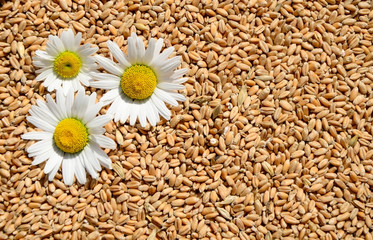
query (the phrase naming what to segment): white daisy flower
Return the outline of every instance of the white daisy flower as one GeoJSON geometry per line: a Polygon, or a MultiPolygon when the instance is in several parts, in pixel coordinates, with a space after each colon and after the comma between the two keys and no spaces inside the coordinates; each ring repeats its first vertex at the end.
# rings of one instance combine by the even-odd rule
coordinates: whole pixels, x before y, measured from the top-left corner
{"type": "Polygon", "coordinates": [[[110,90],[100,99],[105,105],[112,103],[107,113],[114,115],[114,121],[126,122],[127,118],[130,117],[130,124],[134,125],[137,119],[138,119],[142,127],[146,126],[146,119],[151,125],[155,126],[160,119],[159,114],[169,121],[171,114],[170,110],[166,107],[165,102],[173,106],[177,106],[179,101],[185,101],[185,97],[175,91],[184,89],[183,84],[188,78],[180,78],[187,73],[187,69],[174,70],[181,64],[181,57],[168,58],[175,49],[170,47],[160,53],[163,43],[163,39],[156,40],[152,38],[149,42],[146,51],[143,42],[134,32],[128,39],[128,55],[126,56],[120,49],[116,43],[108,40],[107,45],[111,53],[118,62],[118,64],[109,59],[100,56],[96,56],[97,62],[106,70],[112,74],[102,73],[96,74],[94,79],[99,81],[91,81],[91,87],[106,89],[110,90]]]}
{"type": "Polygon", "coordinates": [[[96,97],[96,92],[89,96],[85,95],[83,91],[78,91],[75,100],[73,91],[69,91],[66,97],[59,89],[56,94],[56,103],[49,94],[46,96],[47,102],[41,100],[37,100],[37,106],[32,106],[27,120],[37,127],[43,130],[31,132],[22,135],[22,139],[35,140],[41,140],[30,146],[27,150],[29,157],[34,157],[32,164],[37,165],[47,160],[47,162],[44,168],[44,172],[49,175],[49,180],[52,181],[62,162],[62,171],[64,183],[71,186],[75,175],[80,184],[84,184],[86,180],[85,168],[93,178],[97,179],[99,175],[96,172],[101,170],[100,164],[111,170],[111,161],[107,155],[100,147],[113,149],[117,146],[113,140],[103,135],[105,131],[104,127],[112,118],[108,115],[96,116],[102,107],[102,103],[95,103],[96,97]]]}
{"type": "Polygon", "coordinates": [[[89,86],[89,82],[92,78],[92,74],[96,72],[97,66],[91,55],[97,52],[98,48],[92,48],[90,44],[85,44],[80,46],[82,36],[80,32],[74,37],[73,31],[70,29],[61,33],[61,37],[53,36],[50,35],[45,51],[37,50],[33,59],[34,65],[39,68],[35,73],[40,73],[36,78],[37,81],[44,81],[43,84],[49,92],[62,87],[65,95],[67,94],[69,90],[77,91],[81,84],[85,86],[89,86]]]}

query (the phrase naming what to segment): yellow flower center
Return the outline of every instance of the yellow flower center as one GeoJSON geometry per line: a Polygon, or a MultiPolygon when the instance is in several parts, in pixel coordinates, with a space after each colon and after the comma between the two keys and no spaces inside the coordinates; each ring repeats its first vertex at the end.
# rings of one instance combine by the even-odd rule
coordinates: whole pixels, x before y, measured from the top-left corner
{"type": "Polygon", "coordinates": [[[121,78],[120,84],[123,91],[125,95],[132,99],[142,100],[147,98],[151,96],[154,91],[157,84],[157,78],[155,74],[151,68],[145,65],[137,64],[126,69],[121,78]]]}
{"type": "Polygon", "coordinates": [[[88,142],[88,131],[84,124],[80,121],[76,119],[72,118],[66,118],[58,123],[55,129],[54,134],[54,139],[56,146],[64,152],[69,153],[76,153],[81,151],[85,147],[88,142]]]}
{"type": "Polygon", "coordinates": [[[64,51],[58,55],[54,61],[53,66],[55,72],[62,78],[67,79],[76,77],[81,69],[82,63],[81,59],[76,53],[68,51],[64,51]]]}

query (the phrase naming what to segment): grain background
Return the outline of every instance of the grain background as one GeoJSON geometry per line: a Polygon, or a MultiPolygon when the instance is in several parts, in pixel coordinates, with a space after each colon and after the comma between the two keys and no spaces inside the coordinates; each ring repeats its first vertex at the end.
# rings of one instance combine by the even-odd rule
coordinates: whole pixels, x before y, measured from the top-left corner
{"type": "MultiPolygon", "coordinates": [[[[232,0],[98,1],[92,0],[24,1],[1,1],[0,20],[0,239],[149,239],[267,239],[372,239],[373,173],[372,113],[373,109],[373,1],[346,0],[288,1],[232,0]],[[44,49],[49,34],[56,35],[68,27],[83,34],[83,41],[100,47],[99,54],[109,58],[106,40],[114,40],[126,52],[127,38],[134,31],[147,42],[152,37],[165,39],[164,47],[175,46],[175,54],[183,57],[182,67],[189,68],[185,91],[188,100],[173,108],[171,121],[162,120],[155,128],[108,123],[106,135],[117,141],[117,150],[107,152],[113,163],[113,170],[102,169],[99,180],[90,180],[84,185],[64,186],[60,171],[51,183],[43,173],[43,165],[33,166],[24,150],[34,142],[21,140],[19,136],[34,127],[25,120],[31,106],[47,93],[42,84],[36,82],[32,58],[36,49],[44,49]]],[[[95,90],[100,98],[104,91],[87,88],[87,94],[95,90]]]]}

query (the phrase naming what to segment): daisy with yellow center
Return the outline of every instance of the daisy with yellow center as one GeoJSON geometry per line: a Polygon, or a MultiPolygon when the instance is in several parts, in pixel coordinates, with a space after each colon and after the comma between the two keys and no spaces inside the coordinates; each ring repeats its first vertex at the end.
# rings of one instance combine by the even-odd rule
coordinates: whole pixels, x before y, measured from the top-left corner
{"type": "Polygon", "coordinates": [[[159,120],[161,116],[169,121],[171,114],[165,103],[167,103],[173,106],[177,106],[179,101],[185,101],[185,97],[176,91],[184,89],[183,84],[188,78],[181,78],[187,71],[187,69],[174,70],[181,64],[181,57],[176,57],[168,58],[174,50],[173,46],[160,53],[163,45],[163,39],[156,40],[150,39],[146,51],[144,45],[143,40],[134,33],[128,39],[127,56],[122,52],[117,44],[111,41],[107,41],[108,48],[118,63],[101,56],[96,56],[96,61],[111,74],[103,73],[99,73],[95,75],[95,80],[90,83],[92,87],[106,89],[110,90],[99,100],[106,105],[112,103],[107,113],[113,115],[116,122],[125,123],[128,118],[131,125],[134,125],[137,119],[144,128],[148,120],[154,127],[159,120]]]}
{"type": "Polygon", "coordinates": [[[104,127],[111,119],[110,115],[96,116],[99,111],[102,107],[102,103],[95,103],[96,97],[96,93],[86,96],[83,91],[79,91],[74,100],[74,91],[69,91],[66,97],[61,90],[57,90],[56,95],[56,103],[49,94],[46,96],[47,102],[41,100],[37,100],[37,106],[32,106],[30,112],[31,116],[27,117],[28,121],[44,131],[33,131],[22,135],[22,139],[37,140],[41,140],[30,146],[27,150],[29,157],[34,157],[33,165],[37,165],[47,160],[44,168],[44,172],[49,175],[49,180],[52,181],[62,163],[62,173],[65,184],[69,185],[73,184],[74,178],[74,174],[81,185],[86,182],[85,168],[93,178],[98,178],[98,173],[101,169],[101,165],[111,169],[111,161],[101,147],[106,148],[113,149],[117,146],[112,139],[102,135],[105,131],[104,127]]]}
{"type": "Polygon", "coordinates": [[[76,91],[80,88],[82,83],[85,86],[89,86],[89,82],[96,71],[97,66],[91,55],[97,52],[98,48],[91,48],[91,44],[80,45],[81,41],[81,32],[74,36],[73,31],[70,29],[66,31],[63,31],[60,38],[56,36],[50,36],[45,51],[39,50],[35,52],[34,65],[39,68],[36,72],[40,73],[36,78],[37,81],[44,81],[43,84],[47,89],[48,91],[52,91],[61,87],[62,86],[65,96],[69,90],[76,91]]]}

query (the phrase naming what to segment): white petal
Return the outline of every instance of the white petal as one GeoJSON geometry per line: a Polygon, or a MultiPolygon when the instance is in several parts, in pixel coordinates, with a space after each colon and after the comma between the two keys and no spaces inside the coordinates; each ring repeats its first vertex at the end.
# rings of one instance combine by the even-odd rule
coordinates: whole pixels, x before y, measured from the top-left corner
{"type": "Polygon", "coordinates": [[[177,101],[168,94],[169,93],[161,89],[157,88],[154,91],[154,93],[158,98],[167,103],[173,106],[177,106],[178,105],[177,101]]]}
{"type": "Polygon", "coordinates": [[[160,115],[167,120],[169,120],[171,115],[171,113],[169,109],[168,110],[164,102],[159,99],[154,93],[151,97],[151,101],[152,101],[154,106],[156,106],[158,110],[160,115]]]}
{"type": "Polygon", "coordinates": [[[100,145],[100,147],[111,149],[115,149],[116,148],[116,144],[115,143],[111,138],[101,135],[91,135],[90,137],[92,140],[93,141],[100,145]]]}
{"type": "Polygon", "coordinates": [[[79,46],[79,48],[75,51],[82,57],[87,57],[97,52],[98,50],[98,48],[96,47],[91,47],[91,44],[86,44],[79,46]]]}
{"type": "Polygon", "coordinates": [[[188,80],[187,76],[186,78],[181,78],[174,80],[173,78],[172,83],[178,84],[182,84],[188,80]]]}
{"type": "Polygon", "coordinates": [[[60,166],[63,159],[63,156],[61,154],[57,154],[55,158],[56,158],[56,162],[57,162],[51,171],[48,176],[48,180],[51,181],[53,180],[60,166]]]}
{"type": "Polygon", "coordinates": [[[92,157],[89,158],[89,162],[96,172],[97,171],[101,171],[101,167],[99,161],[96,156],[95,156],[93,152],[92,147],[90,144],[89,146],[85,147],[87,148],[86,151],[90,153],[88,154],[92,157]]]}
{"type": "Polygon", "coordinates": [[[62,163],[62,172],[64,183],[67,185],[71,185],[73,184],[75,168],[75,160],[72,156],[68,158],[65,158],[62,163]]]}
{"type": "Polygon", "coordinates": [[[104,73],[97,73],[94,77],[94,78],[99,81],[90,81],[90,86],[95,88],[106,89],[114,89],[119,88],[120,84],[120,79],[118,76],[110,74],[104,73]]]}
{"type": "Polygon", "coordinates": [[[88,86],[90,86],[90,81],[94,80],[93,79],[93,76],[99,73],[95,70],[96,69],[91,68],[88,73],[85,72],[81,74],[81,77],[83,85],[88,86]]]}
{"type": "Polygon", "coordinates": [[[75,175],[77,179],[80,184],[85,184],[86,182],[86,173],[83,165],[82,154],[78,154],[74,160],[75,161],[75,175]]]}
{"type": "Polygon", "coordinates": [[[54,81],[57,81],[57,77],[53,71],[53,73],[47,76],[43,83],[44,86],[47,87],[48,92],[49,90],[53,91],[54,90],[54,86],[51,84],[56,82],[54,81]]]}
{"type": "Polygon", "coordinates": [[[90,128],[95,128],[104,126],[109,122],[111,121],[112,117],[111,115],[105,114],[107,115],[102,115],[98,116],[86,124],[87,127],[90,128]]]}
{"type": "Polygon", "coordinates": [[[159,120],[159,115],[156,106],[153,106],[152,101],[150,99],[146,102],[145,106],[147,110],[146,109],[147,117],[147,118],[149,122],[154,127],[159,120]]]}
{"type": "Polygon", "coordinates": [[[72,84],[74,88],[74,92],[75,91],[78,89],[76,88],[82,86],[82,80],[81,82],[82,78],[81,80],[81,75],[80,73],[73,79],[68,80],[70,81],[74,84],[72,84]]]}
{"type": "Polygon", "coordinates": [[[116,60],[120,63],[122,68],[129,67],[131,65],[128,61],[125,55],[120,49],[118,45],[116,43],[109,40],[108,42],[107,40],[107,45],[110,51],[113,55],[116,60]]]}
{"type": "Polygon", "coordinates": [[[147,108],[146,102],[142,101],[141,102],[138,107],[139,109],[138,115],[139,121],[141,126],[144,127],[146,126],[146,117],[148,113],[149,110],[147,108]]]}
{"type": "MultiPolygon", "coordinates": [[[[39,157],[45,157],[50,158],[51,154],[52,151],[53,153],[53,146],[47,146],[43,145],[43,148],[40,148],[31,152],[27,151],[29,152],[28,155],[29,158],[35,158],[35,159],[39,157]]],[[[43,160],[39,162],[34,164],[35,165],[40,164],[38,163],[45,161],[43,160]]]]}
{"type": "Polygon", "coordinates": [[[83,117],[82,122],[86,124],[87,123],[93,119],[97,114],[99,112],[103,105],[101,102],[95,103],[96,99],[96,94],[94,91],[89,97],[88,105],[86,111],[85,115],[83,117]]]}
{"type": "Polygon", "coordinates": [[[56,78],[49,84],[49,85],[47,89],[50,93],[51,92],[60,88],[61,88],[62,82],[60,79],[56,78]]]}
{"type": "Polygon", "coordinates": [[[165,62],[172,53],[174,51],[174,47],[170,47],[166,49],[161,53],[161,54],[154,58],[152,62],[151,61],[151,65],[159,66],[157,65],[160,64],[161,64],[165,62]]]}
{"type": "Polygon", "coordinates": [[[133,107],[131,111],[129,112],[130,116],[130,125],[132,125],[133,126],[136,122],[140,109],[137,107],[133,107]]]}
{"type": "Polygon", "coordinates": [[[100,162],[103,166],[109,169],[112,169],[111,165],[112,163],[110,159],[105,152],[101,149],[97,143],[91,142],[90,144],[93,151],[95,155],[100,162]]]}
{"type": "Polygon", "coordinates": [[[115,75],[120,76],[123,74],[124,70],[125,69],[121,69],[119,66],[109,59],[103,57],[98,55],[96,55],[95,58],[98,63],[107,71],[115,75]]]}
{"type": "Polygon", "coordinates": [[[66,30],[68,31],[63,31],[61,35],[61,39],[64,45],[66,50],[74,51],[74,34],[71,29],[66,30]]]}
{"type": "MultiPolygon", "coordinates": [[[[61,43],[59,46],[55,44],[55,38],[59,39],[57,38],[59,37],[55,36],[49,35],[47,44],[46,45],[46,49],[45,53],[48,55],[55,57],[61,52],[65,50],[64,49],[62,42],[61,43]]],[[[39,53],[35,52],[36,55],[37,53],[37,56],[40,56],[39,53]]],[[[45,52],[40,50],[39,50],[39,52],[45,52]]]]}
{"type": "Polygon", "coordinates": [[[116,98],[108,110],[108,114],[114,115],[114,121],[117,122],[120,120],[123,124],[126,121],[133,108],[132,109],[133,100],[130,99],[123,94],[122,94],[116,98]]]}
{"type": "Polygon", "coordinates": [[[44,168],[44,172],[47,174],[48,174],[57,166],[59,167],[61,163],[63,157],[64,156],[56,151],[53,151],[52,155],[51,156],[48,160],[44,168]]]}
{"type": "Polygon", "coordinates": [[[90,162],[94,169],[96,171],[100,172],[102,169],[99,161],[96,156],[92,155],[94,156],[91,160],[90,162]]]}
{"type": "Polygon", "coordinates": [[[84,91],[78,91],[78,94],[77,94],[72,107],[72,112],[71,114],[75,117],[79,117],[77,118],[82,119],[86,112],[89,98],[85,95],[84,91]]]}
{"type": "Polygon", "coordinates": [[[42,151],[46,148],[44,147],[50,145],[47,143],[51,142],[51,138],[47,138],[49,139],[44,139],[35,143],[29,147],[27,148],[27,152],[32,154],[33,153],[40,152],[38,151],[42,151]]]}
{"type": "Polygon", "coordinates": [[[47,69],[43,69],[43,70],[35,79],[36,81],[40,81],[46,79],[47,77],[48,76],[52,74],[53,74],[53,69],[51,68],[45,68],[47,69]]]}
{"type": "Polygon", "coordinates": [[[71,81],[72,87],[74,92],[80,90],[78,89],[82,87],[80,83],[79,79],[76,78],[74,79],[69,80],[71,81]]]}
{"type": "Polygon", "coordinates": [[[137,62],[138,58],[137,59],[136,38],[136,34],[132,34],[131,37],[128,38],[128,45],[127,49],[128,55],[128,59],[131,64],[135,64],[137,62]]]}
{"type": "MultiPolygon", "coordinates": [[[[50,50],[55,49],[57,50],[57,54],[66,50],[64,45],[62,41],[59,37],[55,36],[51,36],[49,39],[49,43],[51,44],[50,50]]],[[[48,44],[47,46],[47,51],[48,49],[48,44]]]]}
{"type": "Polygon", "coordinates": [[[105,133],[106,132],[105,128],[101,127],[102,128],[90,128],[89,131],[90,134],[101,135],[105,133]]]}
{"type": "Polygon", "coordinates": [[[30,157],[36,157],[36,156],[44,154],[46,152],[53,152],[55,149],[54,143],[53,143],[52,139],[47,139],[38,142],[34,144],[27,149],[28,155],[30,157]]]}
{"type": "Polygon", "coordinates": [[[89,174],[90,174],[92,178],[97,179],[98,177],[98,175],[96,171],[93,167],[90,161],[90,160],[94,158],[92,151],[88,150],[90,149],[86,147],[82,152],[83,156],[84,165],[89,174]]]}
{"type": "Polygon", "coordinates": [[[64,95],[66,96],[68,93],[69,92],[75,92],[72,85],[72,81],[63,81],[62,83],[62,87],[64,95]]]}
{"type": "Polygon", "coordinates": [[[74,101],[74,93],[73,91],[69,91],[66,96],[65,105],[66,114],[69,116],[71,115],[72,108],[74,101]]]}
{"type": "Polygon", "coordinates": [[[91,78],[87,75],[81,72],[80,72],[77,77],[81,83],[85,86],[89,86],[91,78]]]}
{"type": "MultiPolygon", "coordinates": [[[[54,67],[53,66],[53,60],[48,60],[36,57],[33,58],[33,65],[37,67],[42,69],[38,69],[34,72],[37,73],[38,73],[38,74],[42,72],[46,69],[54,67]]],[[[38,79],[37,81],[39,81],[38,79]]]]}
{"type": "Polygon", "coordinates": [[[114,121],[117,122],[119,117],[120,110],[123,109],[124,104],[122,99],[120,98],[122,97],[117,97],[114,101],[109,108],[107,112],[107,114],[115,116],[114,117],[114,121]]]}
{"type": "Polygon", "coordinates": [[[39,99],[37,101],[38,106],[32,106],[29,112],[31,116],[31,117],[35,117],[43,122],[46,122],[52,126],[56,126],[59,121],[55,115],[50,111],[46,103],[43,101],[39,99]]]}
{"type": "Polygon", "coordinates": [[[105,105],[106,105],[114,101],[115,98],[119,97],[120,92],[117,90],[121,90],[118,88],[117,89],[113,89],[105,93],[101,99],[99,100],[105,105]]]}
{"type": "Polygon", "coordinates": [[[89,94],[89,98],[88,107],[89,107],[96,104],[96,99],[97,95],[96,92],[93,92],[93,94],[92,92],[90,96],[89,94]]]}
{"type": "Polygon", "coordinates": [[[55,103],[51,96],[49,94],[46,96],[48,109],[55,115],[57,119],[63,119],[64,115],[63,117],[62,111],[59,106],[55,103]]]}
{"type": "Polygon", "coordinates": [[[91,105],[87,110],[84,116],[83,117],[82,122],[85,124],[91,121],[92,121],[97,114],[99,112],[103,105],[102,103],[96,103],[98,104],[91,105]]]}
{"type": "Polygon", "coordinates": [[[161,82],[157,84],[157,88],[159,88],[166,91],[181,90],[185,89],[185,86],[178,84],[171,83],[167,82],[161,82]]]}
{"type": "Polygon", "coordinates": [[[27,118],[28,122],[32,123],[35,126],[45,131],[50,132],[54,132],[54,129],[55,127],[51,125],[47,122],[37,117],[32,116],[28,116],[27,118]]]}
{"type": "Polygon", "coordinates": [[[61,89],[56,91],[56,104],[57,104],[60,111],[63,116],[64,118],[66,114],[66,97],[63,93],[63,90],[61,89]]]}
{"type": "Polygon", "coordinates": [[[48,149],[48,150],[44,152],[40,152],[35,156],[33,161],[32,164],[33,165],[37,165],[45,161],[51,157],[52,153],[51,149],[48,149]]]}
{"type": "Polygon", "coordinates": [[[53,134],[49,132],[37,132],[33,131],[35,132],[28,132],[22,135],[21,137],[22,139],[33,140],[38,140],[51,139],[53,136],[53,134]]]}
{"type": "Polygon", "coordinates": [[[132,105],[133,107],[132,103],[130,106],[130,104],[126,104],[126,109],[122,109],[120,108],[119,107],[118,112],[119,113],[115,114],[115,120],[116,122],[120,121],[121,124],[124,124],[130,116],[131,113],[133,108],[132,105]]]}
{"type": "Polygon", "coordinates": [[[81,43],[82,36],[81,32],[78,32],[75,37],[74,39],[74,43],[73,45],[74,49],[72,50],[76,51],[80,45],[81,43]]]}
{"type": "Polygon", "coordinates": [[[174,72],[171,77],[175,79],[177,79],[181,77],[186,74],[187,74],[188,70],[187,68],[181,68],[183,69],[179,69],[175,71],[174,72]]]}
{"type": "Polygon", "coordinates": [[[163,39],[161,38],[159,39],[158,39],[155,45],[155,47],[152,60],[151,62],[153,62],[155,58],[157,58],[159,55],[162,49],[163,45],[163,39]]]}
{"type": "Polygon", "coordinates": [[[155,53],[156,40],[153,38],[151,38],[148,43],[148,45],[144,55],[143,60],[144,64],[148,64],[152,62],[153,58],[153,57],[155,53]]]}
{"type": "Polygon", "coordinates": [[[56,96],[56,104],[57,104],[61,114],[62,118],[66,118],[67,116],[66,112],[66,108],[65,103],[66,103],[65,98],[66,98],[64,94],[62,89],[58,90],[57,89],[56,96]]]}
{"type": "Polygon", "coordinates": [[[181,57],[177,56],[167,60],[168,61],[162,62],[160,62],[156,64],[158,67],[160,71],[165,72],[170,72],[175,70],[181,63],[181,57]]]}
{"type": "Polygon", "coordinates": [[[186,99],[184,95],[178,93],[172,92],[167,93],[176,100],[179,101],[184,102],[186,99]]]}
{"type": "Polygon", "coordinates": [[[140,37],[137,37],[136,39],[137,45],[136,43],[137,47],[136,45],[137,53],[137,60],[139,61],[143,61],[143,58],[145,54],[145,49],[143,41],[140,37]]]}

